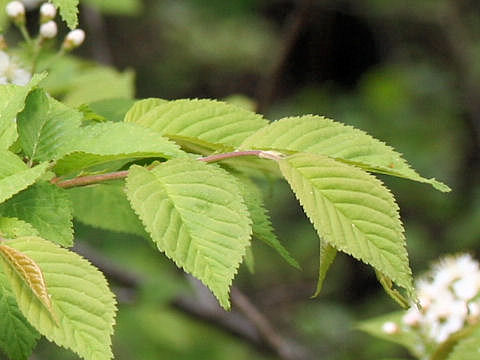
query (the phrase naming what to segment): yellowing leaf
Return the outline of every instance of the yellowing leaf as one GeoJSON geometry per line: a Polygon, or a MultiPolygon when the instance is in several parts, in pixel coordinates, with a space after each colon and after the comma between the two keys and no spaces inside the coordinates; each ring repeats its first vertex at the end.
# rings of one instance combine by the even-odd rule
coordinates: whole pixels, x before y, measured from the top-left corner
{"type": "Polygon", "coordinates": [[[8,266],[7,275],[12,276],[14,275],[10,272],[13,270],[27,285],[49,312],[56,321],[56,317],[53,311],[52,304],[49,296],[48,291],[42,271],[36,263],[30,258],[24,254],[0,242],[0,254],[8,266]]]}
{"type": "Polygon", "coordinates": [[[111,350],[111,337],[116,309],[114,296],[108,286],[106,279],[100,271],[80,256],[49,241],[33,236],[4,241],[7,246],[16,250],[34,261],[42,271],[48,290],[53,310],[59,322],[55,322],[46,308],[19,276],[11,276],[9,280],[19,308],[28,321],[44,336],[58,345],[72,350],[85,360],[109,360],[113,358],[111,350]]]}

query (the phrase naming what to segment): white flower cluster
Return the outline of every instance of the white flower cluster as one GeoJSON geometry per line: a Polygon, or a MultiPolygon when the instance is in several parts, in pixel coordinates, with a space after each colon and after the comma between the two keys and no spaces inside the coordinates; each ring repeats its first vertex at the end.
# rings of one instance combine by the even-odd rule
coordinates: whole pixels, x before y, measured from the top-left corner
{"type": "MultiPolygon", "coordinates": [[[[31,7],[35,7],[41,4],[39,11],[40,17],[40,25],[38,35],[38,41],[37,45],[41,46],[44,40],[52,39],[56,37],[58,33],[58,29],[57,24],[54,20],[57,14],[57,9],[52,3],[39,1],[21,1],[15,0],[7,3],[5,9],[8,16],[13,22],[23,30],[22,34],[27,42],[27,43],[31,41],[25,25],[26,18],[25,17],[26,7],[27,3],[31,7]]],[[[74,29],[67,34],[62,45],[62,49],[66,51],[70,51],[81,45],[85,39],[85,32],[80,29],[74,29]]],[[[6,48],[6,43],[4,47],[0,46],[0,49],[6,48]]]]}
{"type": "Polygon", "coordinates": [[[27,71],[18,66],[16,62],[8,55],[4,52],[0,50],[0,84],[6,84],[10,83],[18,85],[26,85],[30,80],[31,74],[27,71]]]}
{"type": "Polygon", "coordinates": [[[477,323],[480,319],[480,266],[469,254],[464,254],[453,257],[447,257],[434,265],[430,274],[426,277],[419,280],[416,285],[418,296],[419,306],[414,305],[403,315],[401,328],[396,324],[396,328],[391,324],[385,323],[383,327],[384,332],[392,334],[403,330],[417,332],[422,338],[434,343],[442,343],[452,335],[466,326],[477,323]]]}

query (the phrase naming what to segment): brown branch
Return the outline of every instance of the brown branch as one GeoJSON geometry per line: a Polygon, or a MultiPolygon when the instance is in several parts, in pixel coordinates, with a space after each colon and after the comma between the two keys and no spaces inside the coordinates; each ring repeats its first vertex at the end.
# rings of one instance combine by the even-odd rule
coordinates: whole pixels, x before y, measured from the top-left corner
{"type": "Polygon", "coordinates": [[[231,294],[231,298],[233,306],[231,311],[227,312],[222,309],[215,298],[209,290],[198,280],[187,274],[187,278],[191,282],[194,292],[194,296],[181,296],[174,301],[173,305],[180,310],[208,323],[216,326],[254,345],[261,350],[268,350],[277,354],[280,359],[285,360],[309,360],[314,358],[307,349],[295,343],[290,339],[284,338],[273,326],[269,321],[250,301],[245,295],[236,288],[232,288],[231,294]]]}
{"type": "Polygon", "coordinates": [[[280,335],[270,322],[241,291],[234,287],[232,287],[231,294],[231,299],[234,306],[236,308],[255,326],[263,340],[267,343],[272,350],[274,350],[281,359],[290,360],[303,360],[310,359],[311,357],[307,350],[280,335]]]}
{"type": "Polygon", "coordinates": [[[84,243],[76,243],[73,248],[74,251],[79,254],[90,260],[92,264],[99,268],[106,274],[108,278],[120,285],[129,288],[135,289],[139,287],[142,282],[142,278],[137,274],[129,270],[127,270],[100,253],[95,249],[89,245],[84,243]]]}
{"type": "MultiPolygon", "coordinates": [[[[61,180],[61,177],[55,177],[50,182],[62,188],[69,188],[94,184],[112,180],[122,179],[128,177],[128,169],[123,171],[119,171],[95,175],[82,176],[71,179],[61,180]]],[[[243,156],[256,156],[260,158],[268,159],[277,161],[281,159],[283,155],[273,151],[251,150],[247,150],[243,151],[237,151],[212,155],[199,158],[196,160],[209,163],[243,156]]]]}
{"type": "Polygon", "coordinates": [[[100,12],[94,7],[82,4],[81,14],[83,15],[82,18],[86,25],[89,36],[89,43],[93,59],[102,64],[109,65],[113,65],[113,58],[108,42],[105,22],[100,12]]]}
{"type": "Polygon", "coordinates": [[[260,85],[257,106],[256,112],[263,113],[268,109],[275,97],[283,73],[293,50],[309,18],[310,13],[314,3],[314,0],[301,0],[295,10],[291,15],[285,27],[283,38],[284,39],[279,56],[271,71],[264,79],[260,85]]]}
{"type": "Polygon", "coordinates": [[[86,176],[82,176],[71,179],[61,181],[58,177],[51,180],[51,183],[63,188],[69,188],[73,187],[89,185],[106,181],[112,180],[121,179],[125,178],[128,174],[128,170],[124,170],[126,171],[121,171],[102,174],[86,176]]]}

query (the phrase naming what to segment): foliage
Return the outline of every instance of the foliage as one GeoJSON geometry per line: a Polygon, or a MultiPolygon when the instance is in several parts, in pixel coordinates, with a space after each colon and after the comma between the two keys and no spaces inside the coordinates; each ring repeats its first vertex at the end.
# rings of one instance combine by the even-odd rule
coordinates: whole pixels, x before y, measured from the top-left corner
{"type": "MultiPolygon", "coordinates": [[[[42,237],[22,237],[11,239],[5,234],[12,231],[9,225],[2,227],[4,249],[7,277],[19,302],[19,309],[39,332],[60,345],[70,348],[86,359],[111,357],[110,351],[95,341],[111,334],[114,310],[111,293],[89,264],[68,268],[76,261],[68,251],[55,247],[50,241],[66,246],[72,246],[71,218],[84,200],[81,190],[71,197],[65,188],[86,185],[109,202],[120,195],[107,185],[94,185],[106,180],[126,178],[125,192],[133,209],[160,250],[186,271],[201,279],[214,293],[223,307],[229,308],[228,292],[233,278],[244,256],[252,234],[252,220],[256,229],[268,220],[260,202],[254,205],[264,214],[251,216],[235,168],[226,170],[211,162],[242,156],[255,156],[276,162],[317,230],[321,240],[337,250],[350,254],[372,266],[410,294],[412,290],[411,278],[402,226],[395,201],[383,184],[359,166],[348,163],[351,159],[339,152],[333,156],[329,151],[303,149],[297,154],[288,155],[294,148],[287,146],[284,154],[267,136],[257,140],[257,134],[272,126],[255,114],[225,103],[203,100],[153,101],[139,101],[126,116],[127,123],[104,122],[94,125],[82,125],[82,114],[57,102],[40,88],[34,88],[26,98],[24,110],[17,115],[19,154],[6,152],[11,159],[2,170],[24,178],[10,182],[18,193],[2,203],[0,213],[7,218],[17,218],[31,225],[42,237]],[[24,158],[33,171],[35,162],[42,161],[49,167],[48,177],[33,178],[34,185],[25,183],[25,172],[19,158],[24,158]],[[72,293],[81,292],[89,297],[72,308],[75,299],[68,293],[56,293],[57,286],[68,286],[68,281],[74,280],[82,289],[71,288],[72,293]],[[186,149],[202,146],[202,152],[222,149],[229,151],[199,158],[194,152],[183,152],[173,141],[177,141],[186,149]],[[72,342],[70,326],[87,327],[81,341],[72,342]],[[46,283],[33,287],[31,278],[38,278],[43,272],[46,283]],[[65,329],[57,327],[73,317],[77,319],[65,329]],[[154,158],[141,167],[134,163],[154,158]],[[38,299],[48,299],[47,290],[53,305],[38,299]],[[48,254],[56,258],[53,268],[48,254]],[[87,309],[80,308],[85,303],[91,303],[87,309]],[[29,291],[34,295],[20,295],[29,291]]],[[[122,228],[108,220],[104,226],[101,216],[86,222],[135,233],[141,232],[128,211],[117,211],[122,228]]],[[[300,139],[310,133],[291,126],[292,132],[284,132],[286,137],[300,139]]],[[[105,204],[93,202],[88,211],[105,215],[105,204]]],[[[381,162],[372,159],[367,170],[386,172],[381,162]]],[[[363,148],[353,141],[351,146],[345,145],[347,153],[359,152],[363,148]]],[[[290,260],[283,247],[276,242],[272,245],[290,260]]],[[[392,149],[375,149],[379,155],[389,155],[392,149]]],[[[310,117],[295,120],[307,123],[310,117]]],[[[413,180],[423,179],[414,175],[413,180]]]]}
{"type": "MultiPolygon", "coordinates": [[[[360,130],[317,115],[288,117],[272,122],[253,112],[222,101],[199,99],[164,100],[156,98],[133,101],[132,72],[119,73],[111,68],[87,63],[69,55],[58,59],[47,51],[38,58],[37,70],[49,69],[49,74],[36,74],[26,86],[0,85],[0,118],[0,252],[3,271],[0,275],[0,312],[6,318],[5,329],[15,327],[19,332],[5,331],[0,339],[0,347],[12,359],[27,359],[40,335],[86,359],[109,359],[113,357],[110,347],[116,312],[116,301],[104,277],[94,266],[67,248],[74,244],[72,218],[97,228],[138,235],[148,239],[180,268],[201,280],[213,293],[225,310],[230,308],[229,291],[241,263],[253,260],[252,237],[265,242],[293,267],[305,266],[293,257],[276,236],[264,202],[262,180],[287,181],[318,235],[320,265],[316,296],[320,291],[324,279],[338,252],[343,252],[373,267],[388,294],[402,304],[415,297],[399,208],[391,192],[374,174],[390,175],[428,184],[443,192],[451,190],[439,181],[422,177],[391,147],[360,130]],[[104,85],[92,91],[97,82],[104,85]]],[[[77,24],[77,1],[54,1],[67,25],[72,28],[77,24]]],[[[122,1],[118,7],[106,2],[101,9],[115,13],[136,9],[137,1],[122,1]]],[[[204,43],[202,55],[206,62],[217,52],[204,43]]],[[[20,56],[28,59],[27,51],[20,56]]]]}

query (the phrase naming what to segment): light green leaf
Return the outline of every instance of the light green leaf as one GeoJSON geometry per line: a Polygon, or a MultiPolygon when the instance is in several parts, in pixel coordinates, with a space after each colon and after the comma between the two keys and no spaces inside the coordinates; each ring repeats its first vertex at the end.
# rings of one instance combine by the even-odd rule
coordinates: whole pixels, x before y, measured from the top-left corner
{"type": "Polygon", "coordinates": [[[216,149],[227,146],[232,148],[236,147],[246,138],[268,123],[259,115],[227,103],[204,99],[200,100],[181,99],[160,104],[138,118],[128,117],[127,121],[134,122],[154,130],[174,140],[178,138],[187,141],[216,149]]]}
{"type": "Polygon", "coordinates": [[[132,99],[120,98],[114,98],[112,99],[107,99],[101,100],[88,104],[88,107],[94,112],[104,118],[110,121],[115,122],[122,122],[126,114],[136,101],[132,99]]]}
{"type": "Polygon", "coordinates": [[[88,225],[112,231],[124,232],[146,237],[149,237],[146,233],[141,222],[131,208],[129,203],[123,190],[123,182],[115,182],[111,183],[72,188],[67,191],[73,203],[73,213],[75,218],[88,225]]]}
{"type": "Polygon", "coordinates": [[[66,146],[71,143],[78,133],[82,118],[82,114],[75,110],[69,108],[52,98],[48,97],[43,89],[36,89],[28,96],[24,110],[18,116],[18,130],[20,143],[26,155],[33,161],[44,161],[60,158],[65,152],[66,146]]]}
{"type": "Polygon", "coordinates": [[[324,155],[351,163],[368,171],[382,173],[430,184],[438,190],[446,192],[451,190],[446,185],[433,179],[426,179],[421,176],[403,159],[402,155],[389,146],[362,131],[321,116],[307,115],[300,117],[289,117],[271,123],[248,138],[241,144],[240,149],[271,149],[310,153],[324,155]]]}
{"type": "Polygon", "coordinates": [[[41,182],[36,184],[16,195],[6,202],[0,205],[0,215],[7,217],[14,217],[29,223],[37,229],[41,236],[49,240],[65,246],[71,246],[73,242],[72,215],[72,206],[66,190],[45,182],[41,182]]]}
{"type": "Polygon", "coordinates": [[[17,156],[9,152],[0,150],[0,204],[12,197],[14,195],[30,186],[45,173],[49,165],[48,163],[44,163],[29,169],[17,156]]]}
{"type": "Polygon", "coordinates": [[[18,277],[13,277],[11,285],[21,311],[31,324],[44,336],[58,345],[72,350],[86,360],[107,360],[112,359],[111,346],[111,337],[116,309],[115,300],[102,273],[83,258],[76,254],[38,237],[24,237],[14,240],[9,240],[4,243],[21,252],[36,262],[43,272],[54,311],[58,319],[57,324],[45,308],[18,277]]]}
{"type": "Polygon", "coordinates": [[[15,297],[4,273],[0,270],[0,348],[10,359],[21,360],[28,360],[40,335],[30,324],[19,310],[15,297]]]}
{"type": "Polygon", "coordinates": [[[478,324],[466,338],[459,340],[457,344],[453,347],[453,351],[451,351],[447,358],[449,360],[478,360],[480,355],[480,327],[478,324]]]}
{"type": "Polygon", "coordinates": [[[399,217],[398,207],[390,191],[376,178],[360,169],[320,155],[299,153],[278,161],[280,169],[292,188],[321,239],[337,249],[365,262],[384,274],[398,285],[406,289],[409,294],[413,294],[412,278],[405,243],[402,224],[399,217]]]}
{"type": "Polygon", "coordinates": [[[261,192],[255,184],[249,179],[245,177],[239,177],[240,186],[245,203],[246,204],[252,220],[252,228],[254,236],[268,245],[272,248],[290,265],[299,270],[300,266],[297,261],[293,258],[289,252],[282,244],[274,232],[270,218],[263,202],[263,197],[261,192]]]}
{"type": "Polygon", "coordinates": [[[248,270],[251,274],[254,274],[255,272],[255,260],[251,246],[246,249],[245,260],[245,264],[248,270]]]}
{"type": "Polygon", "coordinates": [[[11,239],[24,236],[39,236],[38,231],[30,224],[16,218],[0,217],[0,236],[7,239],[11,239]]]}
{"type": "Polygon", "coordinates": [[[7,177],[24,170],[28,169],[27,165],[23,162],[21,158],[9,151],[4,150],[0,150],[0,179],[7,177]]]}
{"type": "Polygon", "coordinates": [[[321,238],[320,239],[320,248],[319,271],[319,275],[316,290],[312,297],[318,296],[322,289],[323,285],[325,279],[329,269],[333,263],[336,257],[337,252],[336,248],[332,246],[321,238]]]}
{"type": "Polygon", "coordinates": [[[93,166],[119,160],[137,159],[144,158],[162,158],[187,157],[186,153],[180,150],[179,146],[156,133],[135,124],[106,122],[85,127],[78,131],[77,140],[70,145],[68,154],[58,161],[54,169],[57,174],[66,174],[93,166]]]}
{"type": "Polygon", "coordinates": [[[236,180],[218,166],[189,159],[174,159],[163,163],[150,171],[138,166],[131,166],[126,184],[126,192],[131,204],[160,250],[186,271],[199,279],[210,288],[224,308],[228,309],[230,305],[228,293],[233,278],[245,255],[246,248],[250,245],[251,223],[236,180]]]}
{"type": "Polygon", "coordinates": [[[51,300],[48,293],[44,277],[42,272],[38,265],[30,258],[21,252],[8,246],[3,241],[0,245],[0,257],[2,258],[5,272],[10,282],[12,277],[19,277],[31,291],[32,293],[40,302],[55,320],[57,320],[53,310],[51,300]]]}
{"type": "Polygon", "coordinates": [[[78,8],[79,0],[52,0],[53,4],[59,8],[62,19],[66,22],[68,27],[72,29],[76,28],[78,24],[78,8]]]}
{"type": "Polygon", "coordinates": [[[148,112],[152,110],[159,105],[167,103],[168,101],[163,99],[157,98],[146,98],[148,99],[143,99],[135,102],[135,103],[128,111],[125,115],[124,120],[126,122],[133,122],[140,123],[144,120],[140,119],[148,113],[148,112]]]}
{"type": "Polygon", "coordinates": [[[68,83],[69,89],[63,100],[66,105],[73,106],[78,106],[84,103],[90,103],[107,99],[120,98],[124,98],[128,99],[134,97],[134,73],[131,71],[126,71],[122,73],[116,71],[112,68],[106,67],[91,67],[93,68],[84,69],[76,74],[68,83]]]}
{"type": "Polygon", "coordinates": [[[399,344],[405,347],[417,358],[424,358],[425,354],[423,353],[421,344],[423,343],[422,339],[418,335],[418,334],[411,331],[403,331],[393,334],[387,334],[382,328],[386,322],[394,322],[401,330],[402,326],[402,317],[406,312],[396,312],[385,315],[359,323],[356,328],[369,334],[376,337],[399,344]]]}
{"type": "Polygon", "coordinates": [[[17,114],[24,108],[26,98],[29,93],[41,80],[45,78],[46,74],[35,74],[27,85],[22,86],[7,84],[9,85],[0,85],[0,149],[8,149],[14,142],[17,138],[16,125],[15,119],[17,114]]]}

